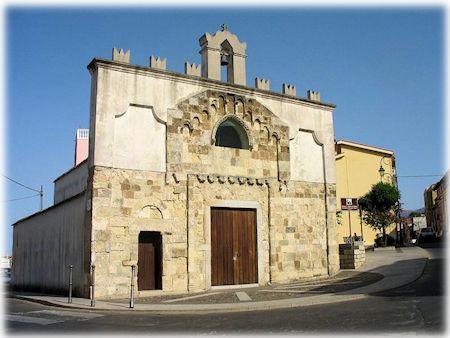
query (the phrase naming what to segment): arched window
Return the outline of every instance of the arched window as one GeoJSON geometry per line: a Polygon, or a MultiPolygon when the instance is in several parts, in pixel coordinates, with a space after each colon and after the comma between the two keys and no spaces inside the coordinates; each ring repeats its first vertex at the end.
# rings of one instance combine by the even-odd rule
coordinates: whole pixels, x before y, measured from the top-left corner
{"type": "Polygon", "coordinates": [[[229,118],[222,122],[217,129],[215,137],[215,145],[225,147],[245,149],[249,149],[249,140],[246,131],[243,126],[239,124],[235,119],[229,118]]]}

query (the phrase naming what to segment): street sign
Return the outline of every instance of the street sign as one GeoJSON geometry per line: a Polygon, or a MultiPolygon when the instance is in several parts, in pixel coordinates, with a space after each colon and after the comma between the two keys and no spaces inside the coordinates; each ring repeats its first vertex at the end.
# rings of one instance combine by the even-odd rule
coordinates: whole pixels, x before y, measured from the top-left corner
{"type": "Polygon", "coordinates": [[[341,198],[341,210],[358,210],[358,203],[356,198],[341,198]]]}

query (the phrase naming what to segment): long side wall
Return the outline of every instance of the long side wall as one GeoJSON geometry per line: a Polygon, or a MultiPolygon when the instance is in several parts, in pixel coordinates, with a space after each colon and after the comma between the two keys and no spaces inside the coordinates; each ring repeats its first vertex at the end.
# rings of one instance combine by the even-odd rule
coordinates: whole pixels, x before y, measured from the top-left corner
{"type": "Polygon", "coordinates": [[[84,246],[83,242],[85,209],[85,195],[83,193],[68,200],[14,224],[13,240],[12,286],[18,290],[29,290],[56,293],[67,293],[69,280],[69,265],[73,265],[73,288],[74,296],[81,295],[83,291],[83,256],[84,246]]]}

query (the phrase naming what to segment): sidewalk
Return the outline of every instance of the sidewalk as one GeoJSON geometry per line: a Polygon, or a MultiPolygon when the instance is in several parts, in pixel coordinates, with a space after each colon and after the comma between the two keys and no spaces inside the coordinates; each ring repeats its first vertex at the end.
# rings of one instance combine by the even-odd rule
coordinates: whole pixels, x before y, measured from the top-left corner
{"type": "Polygon", "coordinates": [[[160,313],[205,312],[218,312],[260,310],[288,308],[340,302],[362,299],[374,293],[395,288],[412,282],[420,277],[425,267],[427,258],[427,252],[419,247],[408,247],[397,249],[377,249],[373,252],[366,252],[366,262],[364,266],[356,270],[343,270],[338,274],[330,278],[318,278],[294,282],[287,284],[276,284],[269,286],[249,288],[218,290],[214,290],[198,294],[176,295],[170,295],[135,299],[134,309],[129,309],[129,300],[125,299],[103,300],[97,300],[94,308],[90,306],[90,299],[74,298],[71,304],[67,304],[67,297],[35,295],[23,293],[13,293],[13,297],[61,307],[95,310],[148,311],[160,313]]]}

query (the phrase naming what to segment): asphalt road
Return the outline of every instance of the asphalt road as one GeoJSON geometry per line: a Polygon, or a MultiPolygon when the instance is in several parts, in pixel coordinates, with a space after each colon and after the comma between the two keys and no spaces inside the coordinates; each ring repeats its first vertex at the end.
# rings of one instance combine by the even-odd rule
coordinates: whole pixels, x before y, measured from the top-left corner
{"type": "Polygon", "coordinates": [[[74,310],[61,309],[9,298],[6,302],[6,328],[8,333],[14,334],[37,333],[41,334],[48,333],[112,333],[185,334],[200,333],[204,334],[289,333],[337,333],[341,334],[350,333],[417,333],[421,334],[444,333],[444,319],[444,251],[439,243],[426,246],[432,257],[429,261],[421,278],[404,287],[372,295],[362,300],[333,304],[279,310],[214,314],[204,314],[162,315],[141,313],[74,310]]]}

